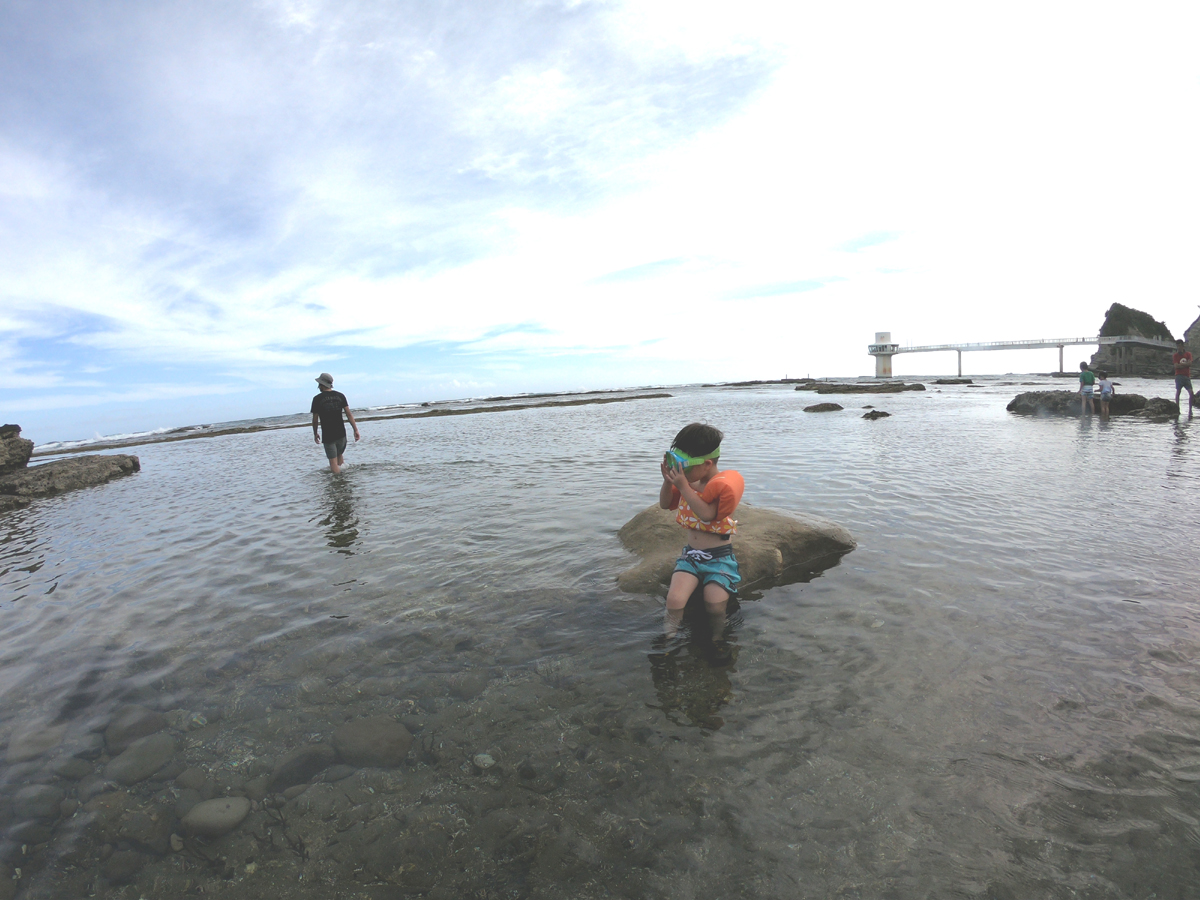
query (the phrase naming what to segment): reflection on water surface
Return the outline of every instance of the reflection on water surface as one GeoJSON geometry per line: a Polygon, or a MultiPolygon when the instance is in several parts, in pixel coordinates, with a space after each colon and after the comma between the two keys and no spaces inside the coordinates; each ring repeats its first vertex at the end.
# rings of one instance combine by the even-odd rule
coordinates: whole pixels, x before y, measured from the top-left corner
{"type": "MultiPolygon", "coordinates": [[[[40,502],[0,520],[1,880],[25,897],[170,897],[217,893],[240,897],[1189,897],[1198,876],[1200,745],[1194,523],[1200,519],[1200,464],[1188,440],[1194,424],[1014,419],[1002,409],[1016,387],[983,385],[867,399],[893,416],[865,422],[854,409],[818,416],[800,412],[813,396],[779,387],[679,390],[673,399],[373,424],[336,478],[301,429],[144,447],[139,476],[40,502]],[[614,576],[630,563],[615,530],[655,498],[662,442],[696,417],[725,429],[727,464],[744,473],[750,503],[824,517],[849,528],[860,547],[820,576],[748,596],[731,620],[729,657],[715,658],[699,615],[680,636],[662,637],[661,600],[619,594],[614,576]],[[207,800],[250,801],[233,830],[195,815],[207,800]]],[[[1153,397],[1161,384],[1126,386],[1153,397]]]]}

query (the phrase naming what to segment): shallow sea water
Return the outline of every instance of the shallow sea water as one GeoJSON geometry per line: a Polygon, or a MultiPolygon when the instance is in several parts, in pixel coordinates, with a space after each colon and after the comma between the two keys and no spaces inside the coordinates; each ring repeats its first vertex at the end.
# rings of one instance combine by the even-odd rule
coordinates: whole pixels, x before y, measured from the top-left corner
{"type": "MultiPolygon", "coordinates": [[[[1192,421],[1018,419],[1003,408],[1018,391],[1063,387],[1055,378],[1019,377],[896,395],[835,396],[845,412],[804,414],[818,396],[783,386],[672,389],[668,399],[364,424],[343,476],[333,478],[304,428],[138,447],[139,475],[43,501],[0,519],[0,818],[0,897],[404,897],[1194,898],[1200,878],[1200,628],[1196,526],[1200,519],[1200,432],[1192,421]],[[636,560],[618,544],[616,529],[657,498],[657,460],[679,426],[698,418],[726,431],[723,462],[745,475],[747,503],[831,520],[850,529],[859,547],[817,577],[751,593],[731,617],[734,664],[717,666],[699,633],[662,640],[662,599],[618,592],[614,577],[636,560]],[[345,721],[380,714],[398,719],[416,738],[401,768],[331,769],[288,797],[261,787],[286,753],[328,740],[345,721]],[[105,783],[102,732],[131,705],[162,713],[178,748],[168,767],[127,788],[105,783]],[[200,798],[250,795],[255,808],[232,834],[209,839],[185,835],[177,817],[200,798]],[[859,418],[866,403],[893,413],[874,423],[859,418]],[[32,814],[38,797],[62,804],[32,814]]],[[[1163,397],[1168,384],[1125,379],[1125,390],[1163,397]]]]}

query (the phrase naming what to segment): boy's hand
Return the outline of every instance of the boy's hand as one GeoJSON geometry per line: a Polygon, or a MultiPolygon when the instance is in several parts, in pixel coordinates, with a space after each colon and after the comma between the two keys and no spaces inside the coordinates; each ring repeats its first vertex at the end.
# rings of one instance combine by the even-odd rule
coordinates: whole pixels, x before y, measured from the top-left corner
{"type": "Polygon", "coordinates": [[[356,442],[360,440],[360,435],[359,431],[356,427],[354,430],[354,438],[356,442]]]}
{"type": "Polygon", "coordinates": [[[689,484],[682,468],[670,466],[669,467],[665,460],[659,464],[665,482],[671,484],[680,490],[689,484]]]}

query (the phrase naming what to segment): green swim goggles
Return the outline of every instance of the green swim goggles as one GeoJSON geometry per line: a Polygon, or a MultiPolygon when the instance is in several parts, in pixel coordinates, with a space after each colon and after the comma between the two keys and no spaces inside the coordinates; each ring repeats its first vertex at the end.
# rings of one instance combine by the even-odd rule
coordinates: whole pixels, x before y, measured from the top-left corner
{"type": "Polygon", "coordinates": [[[720,456],[720,446],[706,455],[694,457],[687,454],[677,448],[673,447],[664,455],[664,460],[669,468],[679,468],[686,469],[698,466],[709,460],[715,459],[720,456]]]}

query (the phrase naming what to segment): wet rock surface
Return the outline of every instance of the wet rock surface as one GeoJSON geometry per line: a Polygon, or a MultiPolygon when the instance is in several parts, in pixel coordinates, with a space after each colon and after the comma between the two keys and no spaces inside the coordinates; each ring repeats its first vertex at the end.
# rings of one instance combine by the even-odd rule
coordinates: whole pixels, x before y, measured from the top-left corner
{"type": "Polygon", "coordinates": [[[831,402],[825,402],[804,407],[802,411],[813,413],[837,411],[841,411],[845,408],[839,404],[831,402]]]}
{"type": "Polygon", "coordinates": [[[122,785],[133,785],[152,776],[170,762],[176,750],[176,741],[168,734],[156,734],[134,740],[124,751],[109,762],[104,771],[105,777],[122,785]]]}
{"type": "Polygon", "coordinates": [[[352,721],[338,728],[333,734],[333,745],[340,758],[351,766],[393,768],[402,764],[413,742],[412,736],[404,726],[391,717],[377,716],[352,721]]]}
{"type": "MultiPolygon", "coordinates": [[[[1081,396],[1074,391],[1035,391],[1018,394],[1005,408],[1014,414],[1044,417],[1080,417],[1083,404],[1081,396]]],[[[1114,416],[1137,415],[1148,408],[1153,411],[1145,415],[1151,418],[1178,416],[1180,407],[1172,401],[1159,398],[1149,399],[1137,394],[1116,393],[1109,402],[1109,415],[1114,416]]],[[[1095,413],[1101,412],[1098,394],[1094,399],[1095,413]]]]}
{"type": "Polygon", "coordinates": [[[28,468],[22,468],[0,475],[0,496],[12,496],[17,503],[26,503],[33,498],[47,496],[84,487],[102,484],[115,478],[140,471],[140,462],[137,456],[121,455],[93,455],[60,460],[28,468]]]}
{"type": "Polygon", "coordinates": [[[229,797],[202,802],[193,807],[182,820],[182,825],[186,832],[207,837],[217,837],[228,833],[241,824],[251,810],[251,801],[244,797],[229,797]]]}
{"type": "MultiPolygon", "coordinates": [[[[740,590],[763,588],[789,574],[798,579],[836,564],[840,557],[857,546],[848,531],[837,525],[816,519],[795,517],[742,503],[735,513],[739,529],[733,540],[742,580],[740,590]]],[[[675,511],[661,509],[655,504],[639,513],[619,530],[618,536],[624,546],[642,557],[640,564],[618,576],[618,584],[625,592],[657,594],[668,584],[677,558],[686,541],[686,532],[675,521],[675,511]]]]}
{"type": "Polygon", "coordinates": [[[863,414],[862,419],[875,420],[883,418],[890,417],[891,414],[882,410],[875,409],[863,414]]]}

